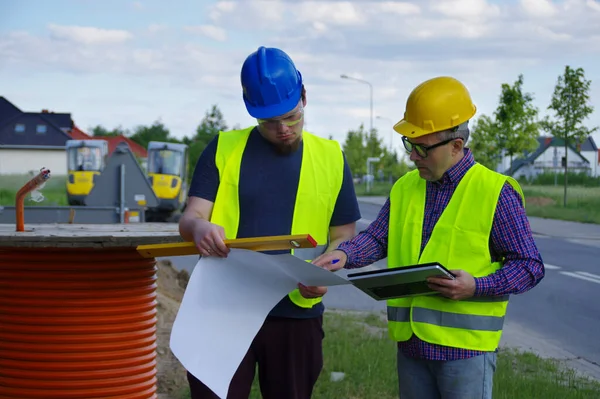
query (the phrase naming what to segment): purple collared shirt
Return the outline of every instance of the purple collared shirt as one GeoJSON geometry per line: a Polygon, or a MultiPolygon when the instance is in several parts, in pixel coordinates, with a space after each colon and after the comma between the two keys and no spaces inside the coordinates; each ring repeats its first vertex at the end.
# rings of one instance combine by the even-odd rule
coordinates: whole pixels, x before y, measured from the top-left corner
{"type": "MultiPolygon", "coordinates": [[[[504,266],[494,273],[484,277],[475,278],[476,287],[475,296],[495,296],[524,293],[537,285],[544,276],[545,272],[541,256],[533,238],[530,227],[520,196],[509,183],[506,182],[500,194],[493,222],[489,247],[493,262],[505,258],[504,266]]],[[[345,268],[350,269],[367,266],[387,256],[390,203],[388,198],[375,220],[367,228],[352,239],[339,245],[338,249],[342,250],[349,256],[345,268]]],[[[465,149],[465,156],[445,173],[438,182],[426,182],[426,198],[421,253],[430,238],[432,231],[442,212],[448,204],[458,184],[465,174],[475,163],[472,153],[469,149],[465,149]]],[[[424,342],[414,335],[407,341],[399,342],[398,346],[406,356],[431,360],[454,360],[468,358],[484,352],[443,346],[424,342]]]]}

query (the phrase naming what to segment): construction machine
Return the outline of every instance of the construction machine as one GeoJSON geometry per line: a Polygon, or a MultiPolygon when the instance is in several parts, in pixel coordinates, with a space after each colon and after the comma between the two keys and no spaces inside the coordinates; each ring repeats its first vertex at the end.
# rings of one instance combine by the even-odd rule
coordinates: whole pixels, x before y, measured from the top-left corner
{"type": "Polygon", "coordinates": [[[69,205],[84,205],[85,198],[90,192],[99,176],[105,168],[108,154],[108,143],[104,140],[68,140],[66,143],[67,161],[68,177],[66,184],[67,196],[69,205]]]}
{"type": "Polygon", "coordinates": [[[149,222],[161,222],[172,221],[172,216],[179,211],[183,211],[186,203],[188,185],[187,180],[189,156],[188,155],[188,146],[184,144],[165,142],[150,141],[148,145],[147,150],[147,176],[150,184],[158,200],[158,206],[150,208],[146,211],[146,220],[149,222]]]}

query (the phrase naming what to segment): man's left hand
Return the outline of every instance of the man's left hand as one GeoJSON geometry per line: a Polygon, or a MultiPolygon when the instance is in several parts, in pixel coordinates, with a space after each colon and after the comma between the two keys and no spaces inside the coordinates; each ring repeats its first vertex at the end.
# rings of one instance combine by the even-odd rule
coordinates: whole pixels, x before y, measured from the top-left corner
{"type": "Polygon", "coordinates": [[[327,287],[323,286],[305,286],[299,282],[298,287],[301,294],[304,298],[312,299],[316,298],[321,297],[327,292],[327,287]]]}
{"type": "Polygon", "coordinates": [[[474,277],[466,271],[460,270],[453,270],[451,271],[456,277],[454,280],[442,277],[429,277],[427,280],[430,288],[441,293],[445,297],[455,300],[460,300],[469,298],[474,295],[476,286],[474,277]]]}

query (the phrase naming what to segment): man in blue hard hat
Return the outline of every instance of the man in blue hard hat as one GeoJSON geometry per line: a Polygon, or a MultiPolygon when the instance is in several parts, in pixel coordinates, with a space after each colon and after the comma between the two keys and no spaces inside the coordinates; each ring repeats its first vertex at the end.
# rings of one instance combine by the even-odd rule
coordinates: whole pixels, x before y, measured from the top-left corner
{"type": "MultiPolygon", "coordinates": [[[[280,49],[261,47],[246,58],[241,70],[241,81],[244,103],[249,114],[256,119],[256,124],[245,129],[221,132],[208,145],[199,158],[190,187],[187,206],[179,224],[181,236],[186,240],[195,242],[202,256],[226,257],[228,252],[223,239],[296,234],[310,234],[317,243],[316,249],[292,250],[293,255],[309,261],[355,235],[355,223],[360,217],[351,172],[338,142],[314,136],[303,129],[307,99],[302,77],[289,56],[280,49]]],[[[315,293],[301,286],[281,299],[269,314],[230,383],[228,399],[248,399],[257,366],[261,392],[264,399],[309,399],[323,366],[322,341],[324,335],[322,324],[324,308],[322,300],[326,287],[315,293]]],[[[216,397],[203,383],[188,373],[192,399],[216,397]]],[[[291,251],[269,251],[274,254],[291,251]]]]}

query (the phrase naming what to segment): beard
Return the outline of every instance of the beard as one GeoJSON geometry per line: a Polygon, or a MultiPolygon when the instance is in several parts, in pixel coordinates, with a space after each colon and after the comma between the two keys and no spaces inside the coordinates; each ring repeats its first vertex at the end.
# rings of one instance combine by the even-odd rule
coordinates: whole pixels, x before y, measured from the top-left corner
{"type": "Polygon", "coordinates": [[[277,153],[281,155],[288,155],[298,150],[299,147],[301,142],[302,137],[300,136],[290,143],[272,143],[277,153]]]}

